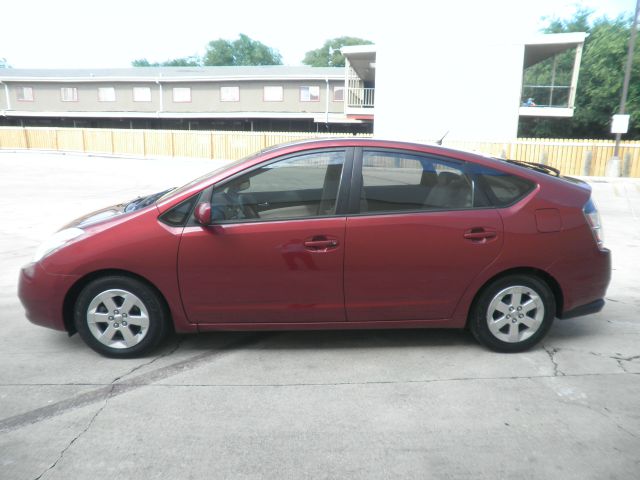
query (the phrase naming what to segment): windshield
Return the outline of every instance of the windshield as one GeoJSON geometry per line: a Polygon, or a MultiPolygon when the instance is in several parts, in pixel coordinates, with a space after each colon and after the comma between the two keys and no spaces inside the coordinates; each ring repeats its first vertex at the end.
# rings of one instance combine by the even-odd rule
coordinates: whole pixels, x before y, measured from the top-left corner
{"type": "Polygon", "coordinates": [[[162,201],[175,194],[179,194],[189,189],[200,182],[210,177],[223,172],[234,167],[238,164],[251,159],[261,154],[263,152],[258,152],[247,157],[227,163],[224,165],[195,179],[184,185],[178,188],[174,188],[163,192],[161,196],[157,197],[154,201],[162,201]]]}

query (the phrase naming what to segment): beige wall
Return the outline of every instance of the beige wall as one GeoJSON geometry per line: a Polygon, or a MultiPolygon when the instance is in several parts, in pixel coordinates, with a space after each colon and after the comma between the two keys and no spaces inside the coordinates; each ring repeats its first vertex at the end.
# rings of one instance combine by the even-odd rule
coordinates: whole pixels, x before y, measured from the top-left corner
{"type": "MultiPolygon", "coordinates": [[[[162,112],[227,112],[231,113],[254,112],[323,113],[326,107],[326,83],[322,80],[301,81],[249,81],[227,82],[162,82],[163,98],[162,112]],[[264,85],[283,85],[283,102],[265,102],[263,98],[263,89],[264,85]],[[220,102],[220,86],[240,86],[240,102],[220,102]],[[300,86],[318,86],[320,90],[320,100],[315,102],[300,102],[300,86]],[[173,102],[173,87],[191,87],[191,102],[173,102]]],[[[129,82],[54,83],[50,82],[9,82],[9,88],[11,109],[7,108],[5,98],[4,85],[0,85],[0,108],[16,111],[47,112],[156,112],[161,110],[159,98],[159,87],[157,83],[129,82]],[[151,87],[151,102],[133,102],[133,87],[151,87]],[[98,91],[99,87],[115,87],[116,102],[98,102],[98,91]],[[62,102],[60,89],[64,87],[76,87],[78,91],[78,102],[62,102]],[[33,88],[33,101],[18,101],[17,96],[18,87],[28,86],[33,88]]],[[[342,86],[342,80],[331,80],[329,84],[329,113],[343,113],[343,102],[333,102],[333,85],[342,86]]]]}
{"type": "Polygon", "coordinates": [[[150,83],[122,84],[96,83],[37,83],[13,83],[9,85],[11,104],[11,110],[37,111],[46,112],[50,111],[54,112],[113,111],[131,111],[154,112],[158,110],[158,98],[157,85],[150,83]],[[133,102],[133,86],[151,88],[151,102],[133,102]],[[116,102],[98,102],[98,91],[99,87],[115,87],[116,102]],[[61,88],[76,87],[78,91],[78,102],[63,102],[61,98],[61,88]],[[17,101],[17,87],[28,86],[33,88],[33,101],[17,101]]]}

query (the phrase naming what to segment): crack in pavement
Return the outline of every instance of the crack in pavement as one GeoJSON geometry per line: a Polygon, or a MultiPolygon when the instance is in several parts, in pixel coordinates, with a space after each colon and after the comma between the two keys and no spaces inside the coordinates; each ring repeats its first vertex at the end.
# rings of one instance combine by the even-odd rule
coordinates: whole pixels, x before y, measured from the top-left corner
{"type": "Polygon", "coordinates": [[[604,412],[586,403],[574,402],[563,399],[556,399],[557,401],[566,405],[582,407],[599,415],[605,418],[610,421],[620,430],[637,439],[640,439],[639,435],[629,430],[620,424],[609,414],[613,413],[606,407],[602,407],[607,413],[604,412]]]}
{"type": "Polygon", "coordinates": [[[107,404],[110,399],[113,392],[113,388],[111,388],[110,392],[105,398],[103,404],[92,417],[83,430],[76,435],[67,445],[60,453],[57,459],[39,475],[33,480],[39,480],[46,474],[54,469],[62,459],[66,453],[92,426],[96,419],[105,408],[107,404]]]}
{"type": "Polygon", "coordinates": [[[208,351],[154,370],[136,377],[136,383],[114,383],[130,374],[130,372],[117,378],[111,383],[103,387],[61,401],[1,420],[0,425],[0,433],[16,430],[25,426],[37,423],[73,410],[143,387],[198,367],[208,361],[221,358],[227,354],[233,353],[235,349],[255,345],[274,334],[262,333],[247,335],[223,345],[214,350],[208,351]]]}
{"type": "Polygon", "coordinates": [[[127,372],[115,378],[110,384],[113,384],[128,376],[141,369],[152,364],[161,359],[166,358],[172,355],[177,351],[184,341],[184,337],[180,337],[173,348],[167,352],[166,352],[155,357],[146,363],[140,364],[134,367],[127,372]]]}
{"type": "Polygon", "coordinates": [[[39,480],[46,474],[54,469],[63,458],[68,450],[89,430],[94,423],[96,419],[106,407],[114,392],[117,382],[130,375],[142,368],[148,366],[161,359],[169,357],[177,351],[183,342],[183,337],[181,337],[173,348],[168,351],[156,356],[149,361],[138,365],[134,367],[124,374],[113,379],[110,384],[110,388],[104,399],[104,403],[91,418],[83,430],[78,433],[66,446],[60,453],[55,461],[33,480],[39,480]]]}
{"type": "Polygon", "coordinates": [[[556,377],[560,375],[565,377],[565,373],[559,369],[559,365],[554,356],[561,350],[557,348],[550,348],[543,344],[544,351],[548,354],[549,358],[553,365],[553,376],[556,377]]]}
{"type": "MultiPolygon", "coordinates": [[[[629,371],[622,362],[629,362],[640,359],[640,355],[634,355],[625,357],[618,354],[613,355],[604,353],[568,348],[563,347],[561,351],[566,351],[584,354],[588,354],[600,358],[615,360],[620,368],[624,373],[635,373],[629,371]]],[[[558,372],[563,376],[567,374],[559,370],[559,365],[554,355],[559,352],[561,349],[557,348],[550,349],[545,346],[542,348],[546,351],[554,365],[554,372],[558,372]]]]}
{"type": "Polygon", "coordinates": [[[640,355],[635,355],[633,356],[624,357],[618,356],[612,356],[609,358],[615,359],[619,361],[632,361],[638,359],[640,359],[640,355]]]}
{"type": "MultiPolygon", "coordinates": [[[[456,377],[409,380],[381,380],[342,382],[307,382],[285,383],[246,383],[242,384],[208,383],[189,383],[185,384],[169,383],[158,384],[144,383],[119,383],[114,386],[116,390],[132,387],[175,388],[207,388],[228,387],[233,388],[256,387],[302,387],[325,386],[391,385],[410,384],[422,384],[442,382],[486,381],[497,380],[530,380],[555,378],[555,375],[528,375],[526,376],[505,376],[483,377],[456,377]]],[[[590,373],[562,374],[566,378],[595,377],[617,375],[627,375],[640,376],[640,372],[627,372],[623,373],[601,372],[599,373],[590,373]]],[[[39,386],[100,386],[105,384],[72,384],[0,384],[0,386],[10,387],[39,386]]]]}
{"type": "Polygon", "coordinates": [[[616,360],[619,367],[626,373],[632,373],[630,372],[629,372],[622,362],[623,361],[619,359],[617,360],[616,360]]]}

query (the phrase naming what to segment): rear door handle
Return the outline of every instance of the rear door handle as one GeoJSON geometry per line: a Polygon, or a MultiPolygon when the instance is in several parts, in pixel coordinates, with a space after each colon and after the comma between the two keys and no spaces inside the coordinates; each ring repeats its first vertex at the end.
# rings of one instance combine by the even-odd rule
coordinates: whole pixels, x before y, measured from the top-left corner
{"type": "Polygon", "coordinates": [[[486,230],[483,228],[474,228],[466,231],[463,235],[465,239],[471,240],[479,243],[483,243],[487,241],[496,237],[497,236],[497,232],[493,230],[486,230]]]}

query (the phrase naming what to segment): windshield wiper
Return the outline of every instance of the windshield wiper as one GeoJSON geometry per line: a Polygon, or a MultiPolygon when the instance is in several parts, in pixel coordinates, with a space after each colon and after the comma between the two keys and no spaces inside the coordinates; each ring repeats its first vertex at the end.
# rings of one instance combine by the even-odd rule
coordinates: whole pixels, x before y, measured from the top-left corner
{"type": "Polygon", "coordinates": [[[550,166],[544,164],[538,163],[507,159],[508,160],[503,160],[509,163],[526,167],[541,172],[541,173],[552,174],[557,177],[559,177],[561,173],[560,170],[550,166]]]}
{"type": "Polygon", "coordinates": [[[176,188],[177,187],[173,187],[163,191],[143,197],[139,197],[129,202],[125,206],[124,211],[127,212],[138,210],[150,205],[167,193],[176,188]]]}

